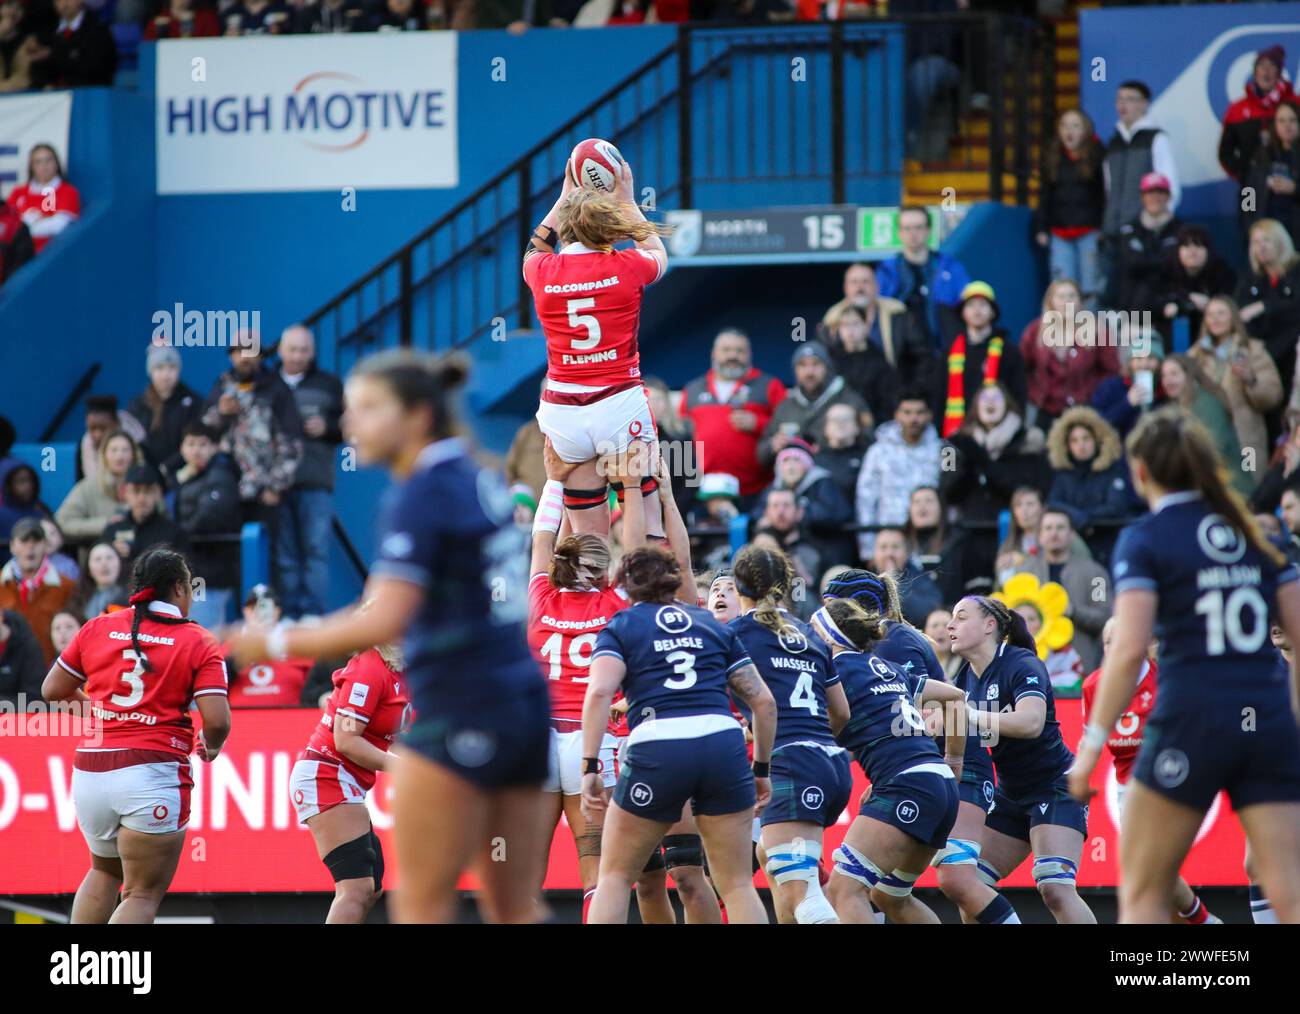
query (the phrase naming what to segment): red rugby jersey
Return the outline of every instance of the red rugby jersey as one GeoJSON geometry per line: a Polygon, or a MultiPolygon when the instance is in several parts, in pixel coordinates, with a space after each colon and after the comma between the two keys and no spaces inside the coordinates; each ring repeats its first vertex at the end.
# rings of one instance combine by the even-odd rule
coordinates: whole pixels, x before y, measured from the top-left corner
{"type": "Polygon", "coordinates": [[[650,252],[635,248],[601,252],[577,244],[568,244],[560,253],[535,253],[524,263],[524,276],[533,294],[537,317],[546,336],[549,380],[598,388],[627,385],[640,379],[638,336],[643,288],[662,277],[663,263],[650,252]]]}
{"type": "Polygon", "coordinates": [[[132,643],[131,628],[137,606],[89,619],[58,658],[58,664],[84,684],[82,690],[92,699],[91,713],[101,734],[98,739],[91,735],[78,746],[78,751],[140,750],[165,752],[184,760],[192,751],[194,737],[189,705],[195,698],[210,694],[227,695],[225,664],[215,636],[197,624],[180,618],[180,611],[166,603],[152,602],[140,623],[139,646],[151,669],[146,670],[132,643]]]}
{"type": "Polygon", "coordinates": [[[377,651],[372,648],[358,654],[333,674],[334,689],[326,705],[320,721],[313,731],[306,748],[332,760],[349,772],[363,790],[373,788],[377,773],[357,764],[337,751],[334,740],[334,726],[337,715],[367,723],[361,733],[364,739],[379,749],[388,751],[393,741],[409,724],[411,713],[402,674],[392,672],[377,651]]]}
{"type": "MultiPolygon", "coordinates": [[[[1146,721],[1155,704],[1157,683],[1157,664],[1149,661],[1147,671],[1139,681],[1129,706],[1117,721],[1108,738],[1107,747],[1113,756],[1117,781],[1121,784],[1127,783],[1142,743],[1146,721]]],[[[1085,679],[1082,688],[1083,712],[1085,723],[1091,710],[1102,670],[1098,668],[1085,679]]]]}
{"type": "Polygon", "coordinates": [[[585,591],[563,590],[553,587],[546,573],[538,573],[530,580],[528,639],[529,645],[548,679],[553,717],[580,722],[592,658],[597,636],[616,612],[628,606],[629,602],[622,592],[613,588],[585,591]]]}

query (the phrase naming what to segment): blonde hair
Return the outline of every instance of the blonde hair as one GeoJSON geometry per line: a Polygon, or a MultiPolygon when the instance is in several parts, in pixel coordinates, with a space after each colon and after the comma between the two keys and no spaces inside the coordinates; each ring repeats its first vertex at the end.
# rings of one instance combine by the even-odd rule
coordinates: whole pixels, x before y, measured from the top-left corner
{"type": "Polygon", "coordinates": [[[1230,315],[1230,332],[1221,339],[1216,340],[1209,332],[1204,313],[1203,314],[1198,340],[1208,337],[1216,346],[1223,341],[1235,342],[1240,345],[1246,345],[1250,339],[1246,326],[1241,316],[1240,309],[1236,301],[1230,296],[1221,294],[1212,296],[1208,299],[1207,304],[1216,302],[1221,303],[1228,308],[1230,315]]]}
{"type": "Polygon", "coordinates": [[[1052,281],[1045,291],[1040,311],[1045,314],[1053,309],[1052,302],[1056,292],[1061,287],[1068,286],[1073,289],[1077,298],[1075,302],[1082,308],[1083,298],[1080,286],[1077,282],[1069,278],[1060,278],[1052,281]]]}
{"type": "MultiPolygon", "coordinates": [[[[1265,218],[1256,221],[1249,230],[1252,236],[1257,232],[1266,233],[1280,251],[1279,266],[1281,274],[1289,271],[1299,260],[1292,238],[1283,225],[1275,219],[1265,218]]],[[[1259,274],[1265,271],[1251,250],[1249,260],[1252,272],[1259,274]]]]}
{"type": "Polygon", "coordinates": [[[553,587],[574,590],[589,590],[595,588],[607,577],[611,562],[610,547],[603,537],[594,533],[569,534],[555,546],[548,576],[553,587]]]}
{"type": "Polygon", "coordinates": [[[103,494],[119,500],[118,491],[123,477],[114,477],[109,470],[107,459],[107,452],[111,441],[120,438],[126,440],[132,448],[132,459],[128,468],[143,462],[138,442],[126,430],[115,429],[104,437],[97,451],[98,470],[96,476],[97,483],[103,494]]]}
{"type": "Polygon", "coordinates": [[[667,235],[670,229],[642,219],[630,210],[633,206],[620,201],[612,195],[599,191],[580,188],[573,191],[559,209],[557,230],[563,243],[578,242],[590,248],[610,252],[616,242],[627,240],[644,241],[655,235],[667,235]]]}

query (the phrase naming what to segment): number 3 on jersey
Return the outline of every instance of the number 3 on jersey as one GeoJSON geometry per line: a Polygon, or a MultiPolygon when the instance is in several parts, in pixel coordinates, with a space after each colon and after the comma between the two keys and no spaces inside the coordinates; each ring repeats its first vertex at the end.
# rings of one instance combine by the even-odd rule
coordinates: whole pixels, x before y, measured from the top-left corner
{"type": "Polygon", "coordinates": [[[570,326],[574,329],[586,328],[588,335],[586,339],[571,339],[571,347],[576,350],[589,350],[597,347],[601,340],[601,329],[599,320],[596,316],[582,314],[577,311],[595,308],[595,297],[567,300],[568,317],[570,326]]]}
{"type": "Polygon", "coordinates": [[[122,653],[123,658],[132,664],[132,668],[122,674],[120,678],[131,689],[127,695],[115,694],[109,698],[110,703],[125,708],[134,707],[142,700],[144,692],[144,685],[142,676],[145,671],[144,666],[144,656],[132,649],[124,649],[122,653]]]}

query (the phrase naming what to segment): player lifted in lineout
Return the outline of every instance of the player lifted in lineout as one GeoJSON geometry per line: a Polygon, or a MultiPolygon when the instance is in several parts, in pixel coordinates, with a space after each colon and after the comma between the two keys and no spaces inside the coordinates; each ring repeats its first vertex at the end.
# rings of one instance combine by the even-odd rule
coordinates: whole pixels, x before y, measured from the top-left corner
{"type": "MultiPolygon", "coordinates": [[[[638,335],[643,288],[664,276],[668,261],[659,226],[646,220],[635,200],[631,168],[606,140],[581,141],[568,160],[561,196],[536,229],[524,254],[523,275],[533,294],[537,316],[547,340],[548,365],[537,420],[562,461],[573,466],[561,493],[575,534],[609,532],[608,481],[598,458],[624,453],[637,440],[650,444],[653,460],[641,484],[648,537],[663,537],[662,513],[657,492],[657,435],[639,365],[638,335]],[[614,250],[614,243],[633,240],[632,248],[614,250]]],[[[538,510],[559,513],[559,503],[543,503],[538,510]]]]}

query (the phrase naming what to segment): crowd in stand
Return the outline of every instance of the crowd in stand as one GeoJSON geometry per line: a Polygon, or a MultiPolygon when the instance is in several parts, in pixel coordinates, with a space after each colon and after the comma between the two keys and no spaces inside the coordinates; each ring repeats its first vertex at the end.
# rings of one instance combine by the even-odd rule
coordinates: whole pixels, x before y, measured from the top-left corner
{"type": "MultiPolygon", "coordinates": [[[[1001,595],[1036,631],[1058,694],[1078,696],[1083,677],[1100,662],[1100,632],[1111,611],[1108,559],[1121,527],[1145,509],[1132,489],[1122,441],[1144,411],[1176,401],[1207,425],[1235,485],[1293,558],[1300,561],[1300,388],[1296,381],[1300,317],[1300,259],[1294,251],[1297,101],[1280,73],[1284,54],[1275,46],[1258,53],[1246,96],[1228,111],[1220,150],[1226,169],[1256,189],[1243,205],[1239,249],[1220,257],[1207,230],[1178,219],[1179,178],[1169,135],[1149,117],[1147,85],[1131,80],[1118,87],[1116,125],[1104,144],[1077,108],[1060,116],[1058,142],[1045,155],[1033,240],[1047,252],[1051,276],[1038,318],[1005,323],[994,290],[955,258],[930,248],[931,217],[919,206],[899,210],[900,253],[880,264],[852,264],[843,275],[843,298],[823,313],[817,339],[795,343],[787,375],[775,378],[754,366],[748,336],[732,328],[715,336],[709,369],[670,398],[662,382],[648,380],[665,456],[697,462],[697,474],[673,489],[697,541],[697,558],[725,566],[736,518],[745,526],[737,537],[781,546],[797,569],[804,590],[790,605],[805,616],[820,600],[819,590],[842,566],[861,564],[899,576],[904,614],[916,627],[941,626],[946,606],[968,593],[1001,595]],[[682,458],[680,444],[694,441],[694,457],[682,458]]],[[[540,435],[531,423],[519,432],[509,471],[524,510],[542,481],[535,468],[540,435]]]]}
{"type": "MultiPolygon", "coordinates": [[[[341,381],[316,365],[314,335],[299,324],[285,330],[272,353],[243,333],[230,349],[229,366],[204,397],[181,381],[181,355],[172,345],[149,345],[144,358],[147,385],[121,409],[116,395],[94,394],[85,401],[84,431],[75,453],[76,482],[62,502],[51,507],[41,496],[41,471],[10,453],[17,438],[11,423],[0,420],[0,700],[38,701],[41,682],[58,649],[90,617],[126,606],[130,569],[138,556],[153,545],[166,544],[186,552],[198,585],[190,616],[213,629],[234,618],[241,525],[252,521],[264,525],[271,539],[274,587],[256,586],[243,602],[246,619],[256,614],[266,623],[310,621],[326,611],[333,491],[343,403],[341,381]]],[[[250,706],[316,703],[335,665],[308,686],[312,661],[290,660],[232,673],[232,698],[250,706]]]]}

